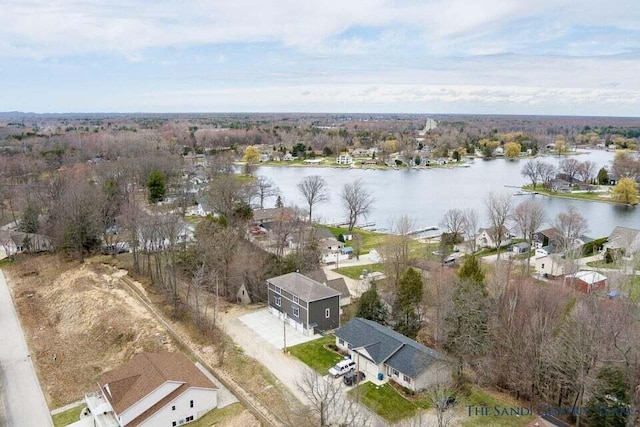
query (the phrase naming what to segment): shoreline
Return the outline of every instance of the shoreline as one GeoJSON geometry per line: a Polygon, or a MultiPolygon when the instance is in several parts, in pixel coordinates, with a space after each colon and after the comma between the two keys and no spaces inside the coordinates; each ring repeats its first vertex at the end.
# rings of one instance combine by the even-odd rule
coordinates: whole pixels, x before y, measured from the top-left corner
{"type": "MultiPolygon", "coordinates": [[[[616,205],[632,207],[638,206],[638,204],[633,205],[627,204],[613,200],[609,199],[601,198],[596,198],[578,197],[569,193],[562,193],[552,192],[548,190],[539,188],[533,189],[528,185],[520,187],[521,191],[528,193],[525,195],[531,195],[538,194],[543,196],[576,200],[590,202],[595,202],[606,203],[616,205]]],[[[582,194],[590,194],[588,193],[579,193],[582,194]]]]}

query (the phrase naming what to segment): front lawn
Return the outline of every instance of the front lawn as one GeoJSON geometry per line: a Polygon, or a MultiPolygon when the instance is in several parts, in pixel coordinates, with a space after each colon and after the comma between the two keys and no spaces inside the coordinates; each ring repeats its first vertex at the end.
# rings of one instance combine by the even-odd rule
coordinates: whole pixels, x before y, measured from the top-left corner
{"type": "MultiPolygon", "coordinates": [[[[329,225],[328,229],[333,233],[336,238],[340,235],[349,234],[356,235],[356,234],[361,236],[361,249],[360,254],[364,254],[369,253],[373,249],[378,248],[384,241],[386,234],[375,232],[357,228],[355,228],[350,232],[347,227],[330,227],[329,225]]],[[[354,246],[354,240],[344,242],[346,247],[354,246]]]]}
{"type": "Polygon", "coordinates": [[[244,407],[239,403],[234,403],[221,409],[214,409],[209,412],[202,417],[195,421],[189,424],[190,427],[208,427],[219,424],[223,420],[232,418],[238,415],[244,411],[244,407]]]}
{"type": "Polygon", "coordinates": [[[369,272],[384,272],[382,263],[372,263],[374,264],[359,265],[355,266],[343,267],[332,270],[334,271],[357,281],[365,268],[369,272]]]}
{"type": "Polygon", "coordinates": [[[335,335],[329,335],[324,337],[305,343],[294,346],[288,349],[291,355],[296,357],[322,375],[325,375],[330,368],[343,359],[343,356],[324,347],[330,344],[335,344],[335,335]]]}
{"type": "Polygon", "coordinates": [[[80,412],[84,407],[83,403],[78,405],[66,411],[52,416],[53,422],[55,427],[63,427],[68,425],[74,423],[79,420],[80,412]]]}
{"type": "Polygon", "coordinates": [[[382,386],[377,386],[371,382],[367,382],[347,392],[355,398],[358,392],[360,401],[387,421],[391,423],[395,423],[405,418],[415,415],[420,408],[415,404],[406,399],[401,395],[389,384],[385,384],[382,386]]]}
{"type": "Polygon", "coordinates": [[[475,386],[470,386],[467,392],[466,396],[462,397],[458,405],[464,408],[464,414],[465,418],[462,422],[462,426],[467,427],[479,427],[489,425],[499,427],[516,427],[525,426],[535,419],[536,415],[523,415],[521,416],[508,414],[511,409],[527,407],[527,404],[520,404],[510,397],[496,393],[492,393],[475,386]],[[477,407],[479,412],[482,407],[488,408],[488,415],[476,415],[475,410],[477,407]],[[506,409],[506,414],[502,415],[499,412],[506,409]],[[498,413],[494,412],[497,408],[498,413]]]}

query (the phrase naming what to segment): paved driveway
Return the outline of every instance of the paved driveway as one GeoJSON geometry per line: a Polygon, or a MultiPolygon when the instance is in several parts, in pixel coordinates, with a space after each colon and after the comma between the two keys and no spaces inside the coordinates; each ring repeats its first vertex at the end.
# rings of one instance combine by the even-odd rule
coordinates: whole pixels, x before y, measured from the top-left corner
{"type": "Polygon", "coordinates": [[[18,321],[11,297],[2,272],[0,271],[0,367],[1,395],[2,403],[0,407],[4,406],[4,414],[1,414],[0,425],[34,427],[53,426],[50,414],[33,366],[21,327],[18,321]]]}
{"type": "Polygon", "coordinates": [[[286,332],[283,329],[283,321],[277,318],[269,312],[268,308],[264,308],[248,314],[238,317],[241,322],[250,328],[263,339],[273,346],[278,349],[282,349],[284,345],[284,338],[286,333],[286,343],[287,347],[291,347],[295,345],[311,341],[320,338],[320,335],[307,336],[298,331],[288,324],[286,326],[286,332]]]}

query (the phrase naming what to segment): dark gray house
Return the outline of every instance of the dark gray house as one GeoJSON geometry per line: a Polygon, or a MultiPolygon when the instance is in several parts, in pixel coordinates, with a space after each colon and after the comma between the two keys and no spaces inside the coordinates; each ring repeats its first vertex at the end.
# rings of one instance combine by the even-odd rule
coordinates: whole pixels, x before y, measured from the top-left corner
{"type": "Polygon", "coordinates": [[[267,280],[269,309],[272,314],[285,319],[298,330],[309,335],[323,331],[332,330],[340,326],[340,293],[335,290],[299,273],[290,273],[272,278],[267,280]]]}
{"type": "Polygon", "coordinates": [[[377,378],[379,374],[383,374],[383,379],[390,379],[405,387],[415,391],[419,391],[437,383],[450,381],[450,371],[447,357],[407,337],[377,323],[372,321],[355,317],[335,332],[337,346],[350,354],[351,359],[355,361],[359,370],[365,372],[367,378],[377,378]]]}

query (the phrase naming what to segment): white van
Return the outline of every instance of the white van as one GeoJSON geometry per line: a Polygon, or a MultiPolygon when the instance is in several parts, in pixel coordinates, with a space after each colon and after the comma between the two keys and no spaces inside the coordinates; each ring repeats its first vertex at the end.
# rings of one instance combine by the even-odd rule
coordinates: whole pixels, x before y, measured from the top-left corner
{"type": "Polygon", "coordinates": [[[329,374],[336,378],[349,372],[355,370],[356,364],[353,360],[349,359],[345,359],[329,369],[329,374]]]}

